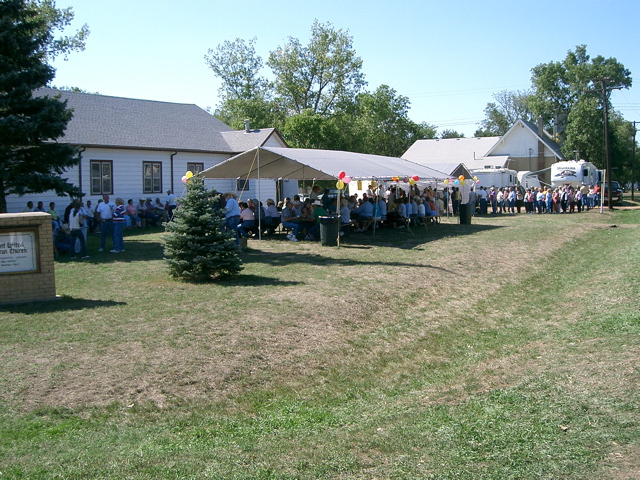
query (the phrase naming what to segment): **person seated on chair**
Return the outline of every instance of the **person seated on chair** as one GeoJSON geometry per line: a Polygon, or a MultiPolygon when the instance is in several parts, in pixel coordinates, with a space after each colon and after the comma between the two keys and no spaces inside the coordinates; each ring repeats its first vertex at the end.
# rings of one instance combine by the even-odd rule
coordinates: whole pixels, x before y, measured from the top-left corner
{"type": "Polygon", "coordinates": [[[352,211],[352,215],[356,214],[355,215],[355,219],[356,227],[355,232],[364,232],[373,220],[373,216],[374,210],[373,205],[371,201],[367,199],[366,201],[363,201],[361,205],[356,208],[352,211]]]}
{"type": "Polygon", "coordinates": [[[255,225],[255,216],[253,212],[249,207],[248,203],[242,201],[239,205],[241,210],[240,219],[237,230],[240,237],[248,237],[249,235],[246,229],[252,229],[255,225]]]}
{"type": "Polygon", "coordinates": [[[247,202],[250,209],[254,214],[254,218],[255,222],[254,231],[257,233],[258,226],[264,227],[266,212],[264,207],[258,199],[254,198],[247,202]]]}
{"type": "Polygon", "coordinates": [[[384,197],[381,195],[377,197],[377,211],[381,221],[385,222],[387,218],[387,204],[384,197]]]}
{"type": "Polygon", "coordinates": [[[166,222],[168,219],[168,210],[166,206],[161,202],[160,198],[156,198],[155,200],[154,207],[154,213],[157,215],[161,222],[166,222]]]}
{"type": "Polygon", "coordinates": [[[426,201],[421,198],[417,198],[419,199],[416,199],[417,207],[417,224],[422,226],[425,222],[426,214],[426,210],[425,203],[426,201]]]}
{"type": "Polygon", "coordinates": [[[320,233],[320,216],[327,216],[327,213],[320,200],[316,200],[313,204],[314,209],[313,210],[312,216],[316,222],[307,230],[307,234],[304,240],[315,240],[319,239],[320,233]]]}
{"type": "Polygon", "coordinates": [[[70,253],[72,250],[72,246],[76,239],[68,235],[64,228],[59,228],[56,233],[54,240],[54,255],[57,256],[61,254],[70,253]]]}
{"type": "Polygon", "coordinates": [[[316,219],[314,216],[314,212],[315,206],[308,197],[303,203],[298,211],[299,215],[298,220],[297,220],[300,226],[300,232],[306,236],[308,236],[309,231],[316,223],[316,219]]]}
{"type": "Polygon", "coordinates": [[[293,205],[290,200],[285,203],[283,210],[282,208],[281,217],[281,223],[284,228],[292,229],[292,232],[287,235],[288,239],[295,242],[298,241],[297,236],[299,233],[301,226],[298,221],[299,217],[298,212],[294,209],[293,205]]]}
{"type": "Polygon", "coordinates": [[[387,208],[386,221],[386,225],[391,228],[396,228],[400,222],[400,217],[398,209],[399,204],[399,200],[394,200],[388,202],[387,208]]]}
{"type": "Polygon", "coordinates": [[[145,202],[145,217],[148,226],[150,222],[155,228],[160,218],[158,216],[155,212],[155,207],[150,197],[148,197],[145,202]]]}
{"type": "Polygon", "coordinates": [[[263,226],[269,234],[274,234],[276,229],[280,223],[280,213],[277,208],[273,199],[269,198],[266,202],[267,207],[265,213],[265,224],[263,226]]]}
{"type": "Polygon", "coordinates": [[[402,197],[398,199],[398,206],[397,210],[398,214],[398,223],[401,228],[407,225],[409,220],[409,214],[407,206],[409,202],[408,197],[402,197]]]}
{"type": "Polygon", "coordinates": [[[135,226],[139,228],[141,227],[141,219],[138,215],[137,209],[134,204],[132,199],[129,199],[127,203],[126,209],[126,214],[129,219],[129,225],[126,225],[131,227],[135,226]]]}
{"type": "Polygon", "coordinates": [[[438,216],[437,215],[436,210],[435,203],[433,200],[429,199],[428,200],[424,200],[423,204],[425,207],[425,212],[426,220],[429,222],[433,222],[434,217],[438,216]]]}
{"type": "Polygon", "coordinates": [[[341,200],[340,219],[340,234],[341,236],[348,232],[351,225],[351,218],[350,216],[351,212],[348,206],[348,200],[344,198],[341,200]]]}
{"type": "Polygon", "coordinates": [[[409,214],[410,219],[414,222],[417,217],[417,199],[421,197],[417,196],[412,196],[409,203],[411,210],[409,214]]]}

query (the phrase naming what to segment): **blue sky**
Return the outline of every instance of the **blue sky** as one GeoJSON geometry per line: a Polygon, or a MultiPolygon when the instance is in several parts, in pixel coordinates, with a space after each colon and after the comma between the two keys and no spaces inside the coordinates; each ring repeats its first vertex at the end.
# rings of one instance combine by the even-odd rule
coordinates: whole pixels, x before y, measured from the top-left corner
{"type": "MultiPolygon", "coordinates": [[[[502,90],[524,90],[530,86],[530,69],[541,63],[561,60],[577,45],[586,43],[590,56],[614,57],[629,69],[636,83],[631,89],[613,93],[613,105],[628,120],[640,120],[640,2],[636,0],[599,1],[589,0],[540,0],[536,2],[494,1],[319,0],[314,2],[275,0],[270,1],[166,0],[144,2],[137,0],[57,0],[58,8],[72,6],[78,24],[87,23],[91,31],[85,52],[71,54],[68,60],[57,59],[55,86],[72,86],[107,95],[194,104],[204,108],[217,106],[219,81],[205,64],[204,57],[208,50],[227,40],[257,38],[256,50],[266,62],[269,53],[293,36],[306,45],[314,19],[350,32],[356,53],[363,59],[363,70],[371,92],[384,83],[411,101],[410,118],[417,122],[425,121],[442,129],[451,128],[471,137],[484,116],[483,110],[494,94],[502,90]]],[[[269,69],[265,66],[264,75],[269,76],[269,69]]]]}

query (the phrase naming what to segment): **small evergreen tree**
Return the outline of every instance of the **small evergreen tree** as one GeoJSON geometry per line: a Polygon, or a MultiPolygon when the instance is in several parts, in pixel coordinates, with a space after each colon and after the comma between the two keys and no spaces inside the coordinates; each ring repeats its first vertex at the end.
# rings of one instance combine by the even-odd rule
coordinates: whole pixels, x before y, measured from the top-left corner
{"type": "Polygon", "coordinates": [[[238,254],[239,250],[235,243],[233,232],[224,231],[225,220],[217,197],[210,198],[202,178],[194,175],[187,184],[187,196],[175,211],[172,221],[165,224],[167,233],[165,240],[164,254],[172,277],[192,281],[207,281],[237,275],[242,269],[242,262],[238,254]]]}

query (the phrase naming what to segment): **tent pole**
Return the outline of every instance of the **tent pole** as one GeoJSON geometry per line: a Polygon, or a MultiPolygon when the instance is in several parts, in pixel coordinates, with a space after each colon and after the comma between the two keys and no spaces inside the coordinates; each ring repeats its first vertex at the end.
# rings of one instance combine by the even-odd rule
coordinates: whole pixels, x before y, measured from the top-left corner
{"type": "Polygon", "coordinates": [[[336,211],[338,219],[338,231],[337,244],[338,248],[340,246],[340,242],[341,222],[341,216],[340,212],[341,208],[341,189],[338,188],[337,199],[336,211]]]}
{"type": "Polygon", "coordinates": [[[257,152],[257,172],[258,190],[257,188],[258,194],[258,204],[256,205],[256,209],[259,213],[258,218],[258,240],[261,240],[261,224],[262,216],[261,197],[260,162],[260,147],[258,147],[257,152]]]}

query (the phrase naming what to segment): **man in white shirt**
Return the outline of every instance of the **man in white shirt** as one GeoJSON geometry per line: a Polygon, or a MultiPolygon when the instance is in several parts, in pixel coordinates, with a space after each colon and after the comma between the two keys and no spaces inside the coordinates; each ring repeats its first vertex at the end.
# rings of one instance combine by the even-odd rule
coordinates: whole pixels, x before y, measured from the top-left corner
{"type": "Polygon", "coordinates": [[[103,202],[99,203],[95,211],[97,215],[101,230],[101,238],[99,252],[104,251],[107,236],[113,237],[113,212],[115,209],[115,204],[109,200],[109,195],[103,195],[103,202]]]}
{"type": "Polygon", "coordinates": [[[168,220],[171,221],[173,216],[173,212],[177,206],[177,199],[176,195],[173,194],[171,190],[167,191],[168,198],[167,196],[166,204],[168,212],[168,220]]]}
{"type": "Polygon", "coordinates": [[[487,192],[485,187],[483,185],[480,189],[478,193],[479,197],[480,209],[480,214],[483,215],[487,215],[488,213],[488,192],[487,192]]]}

